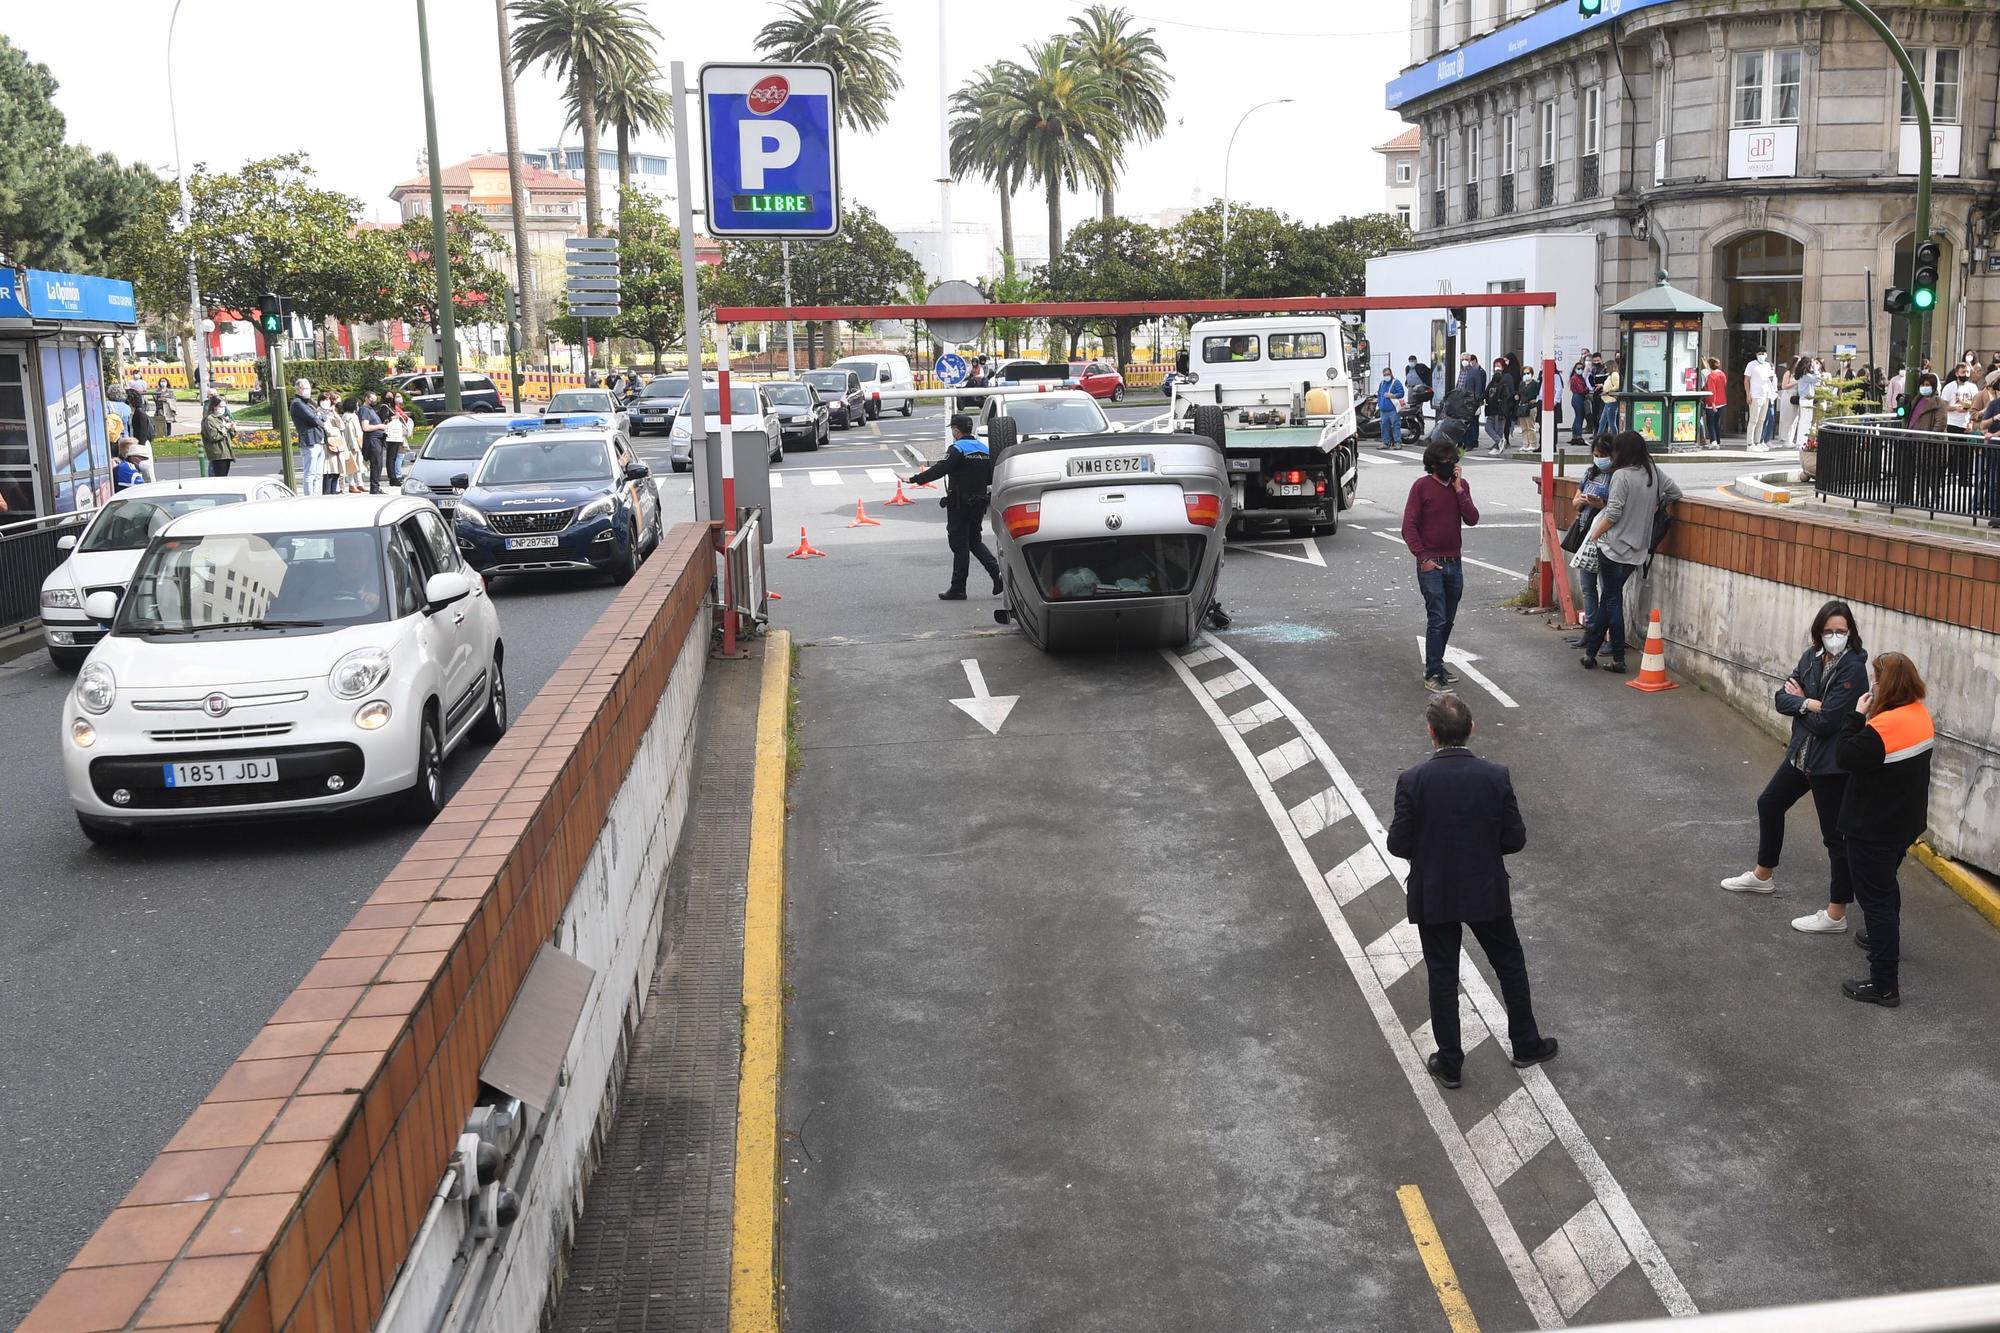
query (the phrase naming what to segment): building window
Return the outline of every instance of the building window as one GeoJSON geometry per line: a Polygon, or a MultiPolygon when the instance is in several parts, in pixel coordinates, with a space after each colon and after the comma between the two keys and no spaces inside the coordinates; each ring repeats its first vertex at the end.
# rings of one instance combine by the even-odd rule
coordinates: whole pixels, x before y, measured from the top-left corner
{"type": "Polygon", "coordinates": [[[1441,133],[1433,142],[1433,189],[1441,192],[1449,187],[1447,140],[1441,133]]]}
{"type": "Polygon", "coordinates": [[[1516,170],[1518,117],[1517,113],[1509,112],[1501,120],[1501,149],[1499,167],[1500,175],[1504,178],[1510,178],[1516,170]]]}
{"type": "Polygon", "coordinates": [[[1479,126],[1475,125],[1465,127],[1463,139],[1466,167],[1464,178],[1468,185],[1476,185],[1480,178],[1479,126]]]}
{"type": "Polygon", "coordinates": [[[1798,124],[1802,75],[1802,54],[1797,48],[1765,51],[1738,52],[1735,65],[1734,95],[1732,101],[1732,127],[1798,124]]]}
{"type": "Polygon", "coordinates": [[[1400,185],[1406,185],[1412,182],[1412,165],[1409,159],[1399,159],[1396,164],[1396,183],[1400,185]]]}
{"type": "MultiPolygon", "coordinates": [[[[1928,89],[1933,123],[1956,123],[1959,119],[1961,52],[1954,49],[1918,49],[1910,52],[1912,61],[1928,89]]],[[[1913,92],[1907,79],[1903,79],[1901,95],[1901,119],[1903,123],[1916,123],[1917,117],[1913,92]]]]}
{"type": "Polygon", "coordinates": [[[1412,208],[1407,205],[1397,205],[1395,210],[1398,222],[1407,228],[1412,226],[1412,208]]]}
{"type": "Polygon", "coordinates": [[[1546,167],[1552,167],[1556,161],[1557,138],[1557,106],[1553,99],[1541,103],[1539,109],[1540,164],[1546,167]]]}
{"type": "Polygon", "coordinates": [[[1593,157],[1600,152],[1601,89],[1593,87],[1584,91],[1582,105],[1582,156],[1593,157]]]}

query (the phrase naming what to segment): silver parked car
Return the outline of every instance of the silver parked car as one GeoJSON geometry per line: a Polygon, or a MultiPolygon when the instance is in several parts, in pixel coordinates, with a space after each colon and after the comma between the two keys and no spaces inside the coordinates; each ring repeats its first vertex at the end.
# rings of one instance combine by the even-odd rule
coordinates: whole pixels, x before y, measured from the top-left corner
{"type": "Polygon", "coordinates": [[[1036,646],[1051,651],[1079,648],[1181,646],[1195,639],[1214,599],[1231,509],[1231,490],[1221,448],[1207,435],[1128,433],[1020,440],[1015,422],[1003,416],[990,423],[989,443],[996,460],[990,509],[1005,575],[1007,607],[995,618],[1018,624],[1036,646]]]}

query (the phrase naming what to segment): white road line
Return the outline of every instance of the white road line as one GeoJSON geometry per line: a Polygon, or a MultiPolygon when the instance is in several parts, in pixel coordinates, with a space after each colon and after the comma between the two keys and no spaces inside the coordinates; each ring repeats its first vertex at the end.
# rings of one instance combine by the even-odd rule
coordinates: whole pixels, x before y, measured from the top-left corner
{"type": "Polygon", "coordinates": [[[840,474],[837,470],[825,469],[815,469],[809,473],[811,484],[815,486],[828,486],[839,485],[841,480],[840,474]]]}
{"type": "MultiPolygon", "coordinates": [[[[1462,563],[1476,566],[1512,578],[1527,578],[1532,575],[1512,570],[1467,556],[1460,556],[1462,563]]],[[[1357,529],[1364,531],[1372,531],[1377,536],[1400,545],[1404,545],[1400,532],[1376,529],[1357,529]]]]}
{"type": "Polygon", "coordinates": [[[1361,462],[1378,465],[1406,465],[1412,461],[1375,455],[1364,452],[1360,452],[1356,455],[1361,462]]]}
{"type": "MultiPolygon", "coordinates": [[[[1505,708],[1517,708],[1519,704],[1473,664],[1479,658],[1457,646],[1449,646],[1445,653],[1445,665],[1456,668],[1472,679],[1505,708]]],[[[1416,638],[1419,662],[1427,665],[1427,644],[1423,635],[1416,638]]]]}
{"type": "Polygon", "coordinates": [[[869,482],[880,485],[886,485],[893,484],[896,479],[894,472],[890,469],[874,467],[865,469],[865,474],[869,482]]]}
{"type": "MultiPolygon", "coordinates": [[[[1577,1166],[1622,1243],[1639,1264],[1669,1315],[1678,1317],[1698,1314],[1698,1308],[1619,1184],[1550,1081],[1545,1068],[1537,1064],[1518,1073],[1548,1125],[1577,1166]]],[[[1357,785],[1311,723],[1251,663],[1229,644],[1205,634],[1202,642],[1219,650],[1290,720],[1342,792],[1370,840],[1401,884],[1407,874],[1408,864],[1387,854],[1386,831],[1357,785]]],[[[1386,1037],[1395,1032],[1391,1045],[1463,1180],[1477,1165],[1415,1050],[1401,1036],[1400,1024],[1385,994],[1363,982],[1363,989],[1386,1037]]],[[[1262,799],[1358,981],[1363,978],[1359,945],[1303,846],[1276,817],[1281,808],[1239,735],[1224,725],[1219,728],[1262,799]]],[[[1477,1189],[1467,1181],[1475,1206],[1492,1227],[1488,1198],[1508,1240],[1494,1237],[1519,1284],[1523,1275],[1515,1264],[1521,1245],[1482,1172],[1477,1189]]],[[[1462,960],[1461,985],[1493,1032],[1505,1031],[1505,1008],[1477,969],[1462,960]]],[[[1537,1269],[1533,1289],[1522,1287],[1522,1294],[1539,1321],[1546,1307],[1547,1288],[1537,1269]]],[[[1197,692],[1197,701],[1214,720],[1222,722],[1220,711],[1197,692]]],[[[1176,668],[1191,688],[1197,682],[1176,660],[1176,668]]]]}
{"type": "Polygon", "coordinates": [[[782,489],[784,486],[784,481],[785,473],[774,470],[769,473],[769,483],[772,489],[782,489]]]}

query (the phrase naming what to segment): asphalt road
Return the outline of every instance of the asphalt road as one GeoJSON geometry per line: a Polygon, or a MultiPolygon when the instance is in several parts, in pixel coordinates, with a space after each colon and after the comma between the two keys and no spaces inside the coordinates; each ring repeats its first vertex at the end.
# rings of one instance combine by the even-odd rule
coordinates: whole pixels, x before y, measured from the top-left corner
{"type": "MultiPolygon", "coordinates": [[[[1423,1074],[1425,987],[1378,844],[1398,771],[1425,757],[1419,660],[1423,613],[1397,527],[1415,458],[1368,449],[1359,506],[1330,538],[1235,543],[1222,584],[1236,623],[1206,653],[1045,656],[990,619],[994,598],[937,603],[948,559],[937,507],[882,508],[891,489],[851,466],[773,498],[781,533],[803,524],[827,559],[773,562],[776,616],[800,641],[799,775],[789,829],[784,1280],[795,1327],[876,1329],[1445,1328],[1397,1191],[1419,1189],[1480,1326],[1513,1329],[1993,1281],[1992,1255],[1973,1242],[2000,1223],[1989,1109],[2000,1094],[2000,1050],[1964,1040],[2000,1002],[2000,938],[1925,871],[1904,867],[1905,1006],[1893,1013],[1845,1001],[1838,982],[1866,971],[1851,936],[1802,936],[1787,923],[1823,903],[1825,866],[1809,810],[1795,809],[1779,894],[1751,900],[1718,889],[1755,851],[1754,800],[1781,751],[1728,706],[1695,689],[1648,696],[1580,666],[1554,629],[1500,605],[1520,590],[1535,551],[1535,467],[1476,459],[1466,466],[1485,521],[1466,535],[1467,587],[1455,637],[1480,751],[1513,767],[1530,841],[1511,868],[1538,1013],[1562,1057],[1524,1077],[1470,1018],[1465,1088],[1444,1093],[1423,1074]],[[950,702],[971,695],[966,659],[1014,710],[991,736],[950,702]],[[858,498],[881,526],[848,527],[858,498]]],[[[1675,464],[1684,489],[1716,487],[1745,465],[1675,464]]],[[[941,443],[936,420],[883,427],[887,443],[941,443]]],[[[1771,627],[1773,669],[1789,665],[1801,627],[1771,627]]]]}
{"type": "MultiPolygon", "coordinates": [[[[73,680],[38,653],[0,667],[0,733],[8,737],[0,777],[5,872],[0,877],[0,1245],[0,1327],[11,1327],[49,1284],[414,839],[418,829],[381,813],[364,813],[316,823],[150,836],[131,851],[96,848],[77,829],[60,775],[57,725],[61,700],[73,680]]],[[[518,711],[614,596],[605,582],[520,578],[494,587],[518,711]]],[[[485,747],[474,744],[451,757],[447,776],[454,787],[472,771],[485,747]]]]}

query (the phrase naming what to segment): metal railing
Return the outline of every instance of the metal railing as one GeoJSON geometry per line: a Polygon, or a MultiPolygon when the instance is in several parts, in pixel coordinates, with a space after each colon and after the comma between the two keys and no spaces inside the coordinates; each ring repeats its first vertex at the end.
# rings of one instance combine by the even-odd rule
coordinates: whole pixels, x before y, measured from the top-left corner
{"type": "Polygon", "coordinates": [[[56,542],[65,532],[77,530],[89,515],[67,513],[0,525],[0,634],[39,618],[39,596],[43,581],[62,561],[65,555],[57,550],[56,542]]]}
{"type": "Polygon", "coordinates": [[[768,593],[765,564],[765,548],[761,532],[761,509],[749,508],[742,511],[743,517],[733,539],[723,551],[727,575],[725,585],[728,608],[758,624],[768,622],[768,593]]]}
{"type": "Polygon", "coordinates": [[[2000,518],[2000,444],[1984,443],[1981,436],[1908,430],[1893,416],[1868,416],[1829,420],[1816,427],[1815,488],[1820,495],[1885,506],[1979,519],[2000,518]]]}

